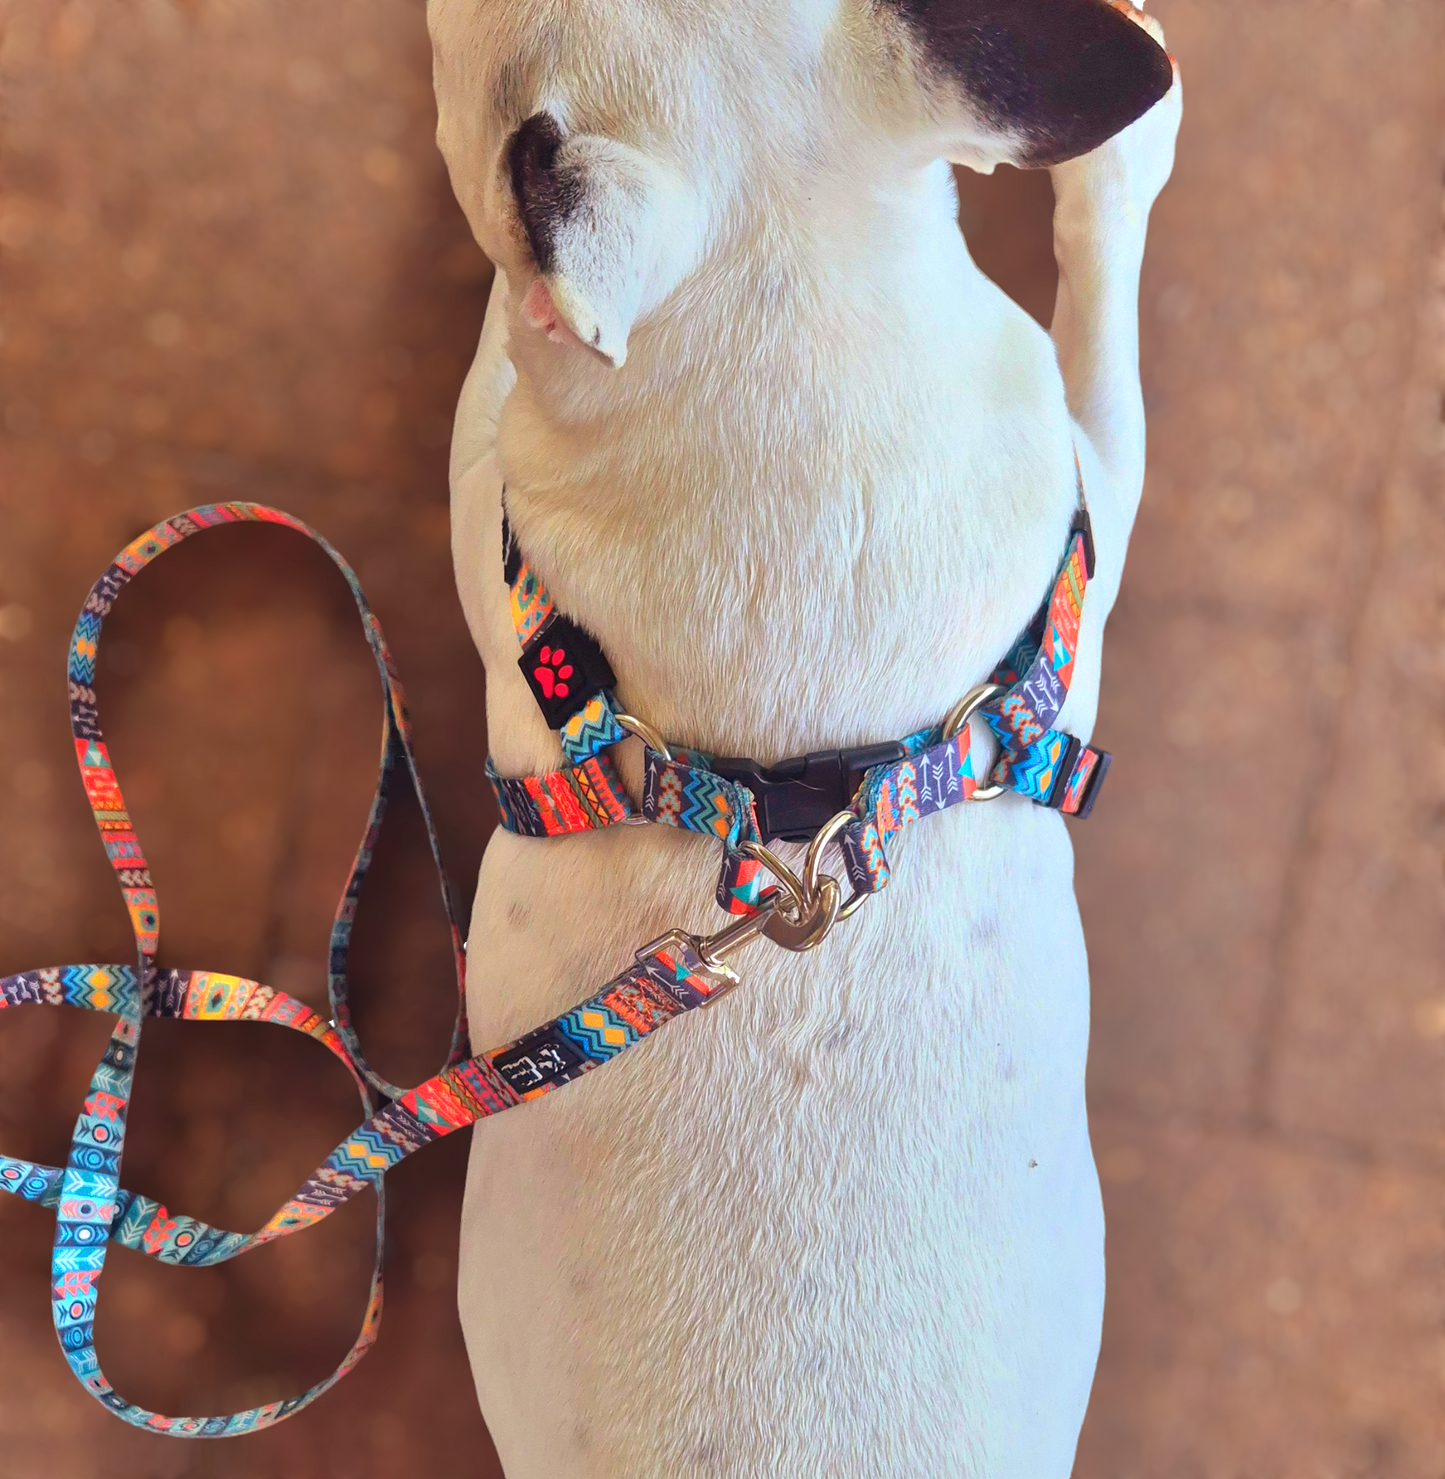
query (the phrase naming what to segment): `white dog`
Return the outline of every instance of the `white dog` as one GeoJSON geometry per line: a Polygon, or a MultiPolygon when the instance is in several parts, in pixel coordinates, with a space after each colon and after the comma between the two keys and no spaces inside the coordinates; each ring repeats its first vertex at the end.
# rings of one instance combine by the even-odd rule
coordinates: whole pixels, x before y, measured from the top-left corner
{"type": "MultiPolygon", "coordinates": [[[[1063,728],[1087,740],[1095,714],[1103,624],[1116,593],[1145,466],[1135,310],[1147,215],[1172,166],[1180,86],[1137,10],[1088,0],[429,0],[442,149],[472,230],[499,270],[478,354],[460,400],[452,462],[454,556],[465,613],[488,670],[489,742],[504,777],[557,769],[561,753],[522,679],[501,569],[501,488],[520,544],[562,608],[606,647],[624,705],[673,741],[760,760],[895,739],[936,721],[1001,658],[1051,586],[1076,502],[1077,451],[1098,551],[1063,728]],[[1051,166],[1060,288],[1051,339],[974,268],[960,236],[949,162],[1051,166]]],[[[462,1232],[461,1313],[483,1411],[509,1476],[1067,1476],[1097,1357],[1104,1289],[1103,1222],[1084,1109],[1089,984],[1064,821],[1013,795],[922,820],[896,850],[894,884],[805,956],[758,943],[736,960],[743,986],[597,1074],[477,1129],[462,1232]]],[[[665,928],[715,929],[716,846],[666,827],[625,827],[545,841],[498,832],[482,866],[470,932],[469,1007],[477,1046],[502,1044],[588,995],[665,928]]],[[[635,796],[642,748],[631,740],[614,755],[635,796]]]]}

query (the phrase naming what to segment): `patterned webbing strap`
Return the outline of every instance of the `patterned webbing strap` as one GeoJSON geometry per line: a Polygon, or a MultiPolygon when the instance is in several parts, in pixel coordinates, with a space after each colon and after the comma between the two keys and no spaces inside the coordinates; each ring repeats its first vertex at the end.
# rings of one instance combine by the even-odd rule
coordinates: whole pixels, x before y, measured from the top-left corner
{"type": "MultiPolygon", "coordinates": [[[[146,1015],[216,1020],[239,1018],[280,1023],[317,1038],[347,1065],[369,1114],[374,1094],[389,1102],[406,1096],[367,1065],[351,1023],[346,968],[354,911],[385,812],[391,776],[399,759],[405,760],[423,815],[451,930],[459,1006],[445,1072],[461,1072],[470,1059],[464,1011],[464,956],[434,828],[413,755],[405,698],[382,634],[351,569],[331,545],[302,522],[273,509],[247,503],[229,503],[196,508],[156,526],[125,549],[90,591],[76,625],[67,662],[74,749],[91,810],[123,894],[137,946],[137,965],[83,965],[29,973],[0,982],[4,1003],[62,1003],[115,1013],[119,1019],[91,1082],[63,1170],[0,1156],[0,1187],[57,1207],[52,1263],[52,1304],[57,1333],[72,1369],[91,1395],[132,1424],[189,1436],[238,1432],[268,1425],[307,1405],[350,1369],[374,1340],[381,1310],[382,1202],[379,1175],[356,1182],[378,1186],[378,1239],[368,1307],[358,1338],[336,1372],[299,1397],[221,1419],[170,1419],[141,1409],[117,1395],[99,1367],[93,1340],[94,1309],[108,1241],[119,1240],[166,1262],[215,1263],[294,1229],[320,1214],[285,1211],[252,1236],[221,1232],[189,1217],[172,1217],[157,1202],[121,1190],[119,1176],[141,1027],[146,1015]],[[163,551],[206,529],[245,521],[290,528],[319,544],[350,585],[380,674],[385,702],[380,769],[368,821],[336,913],[330,936],[328,992],[332,1022],[283,993],[223,974],[157,970],[159,916],[156,892],[100,730],[93,684],[101,626],[121,588],[163,551]]],[[[297,1205],[314,1208],[320,1199],[345,1200],[348,1172],[336,1157],[300,1193],[297,1205]]]]}
{"type": "Polygon", "coordinates": [[[500,823],[506,831],[525,836],[544,837],[594,830],[635,817],[636,809],[606,755],[598,755],[578,765],[540,775],[517,778],[502,778],[488,756],[485,772],[497,798],[500,823]]]}
{"type": "MultiPolygon", "coordinates": [[[[1092,536],[1080,485],[1080,504],[1056,580],[1034,617],[989,678],[1008,689],[982,712],[1002,748],[987,783],[1001,785],[1043,806],[1083,819],[1091,813],[1112,756],[1051,727],[1062,707],[1071,681],[1083,601],[1093,570],[1092,536]]],[[[572,766],[543,775],[507,780],[487,762],[504,829],[527,836],[555,836],[599,828],[632,818],[636,811],[601,749],[611,743],[603,716],[616,727],[609,685],[615,681],[594,640],[557,611],[544,586],[517,548],[503,509],[503,549],[514,624],[523,647],[522,669],[545,714],[556,689],[553,662],[574,652],[595,652],[609,687],[586,700],[596,717],[578,730],[594,748],[585,754],[562,738],[572,766]]],[[[876,892],[889,882],[886,845],[905,823],[970,799],[982,784],[973,774],[968,729],[946,742],[937,726],[901,740],[907,757],[868,772],[854,802],[859,822],[841,841],[851,884],[858,893],[876,892]]],[[[752,913],[762,880],[762,867],[739,850],[744,842],[760,840],[753,796],[745,784],[714,772],[712,755],[674,748],[671,760],[648,748],[642,811],[644,819],[719,838],[725,849],[716,902],[732,914],[752,913]]]]}
{"type": "Polygon", "coordinates": [[[384,1219],[383,1186],[386,1171],[433,1140],[554,1090],[602,1066],[661,1026],[728,989],[734,979],[705,965],[685,938],[674,934],[638,951],[634,964],[578,1006],[499,1049],[459,1061],[381,1108],[350,1134],[260,1231],[249,1235],[222,1230],[121,1187],[118,1180],[128,1097],[141,1021],[145,1016],[276,1022],[315,1037],[347,1065],[367,1104],[365,1083],[339,1034],[302,1002],[254,982],[220,974],[82,964],[0,978],[0,1006],[41,1003],[115,1012],[120,1018],[76,1129],[65,1169],[0,1156],[0,1188],[58,1211],[52,1293],[56,1324],[68,1362],[87,1390],[125,1422],[174,1437],[221,1437],[268,1427],[309,1405],[351,1369],[375,1341],[382,1311],[381,1248],[384,1219]],[[315,1224],[368,1186],[378,1197],[378,1255],[361,1333],[334,1373],[299,1396],[222,1417],[166,1417],[128,1402],[111,1388],[96,1360],[92,1326],[107,1242],[117,1242],[166,1264],[213,1265],[315,1224]]]}
{"type": "MultiPolygon", "coordinates": [[[[1041,805],[1083,819],[1091,813],[1112,756],[1051,727],[1064,703],[1072,676],[1083,600],[1093,571],[1092,537],[1082,500],[1061,566],[1049,596],[990,678],[1007,689],[981,711],[1000,741],[1001,751],[988,779],[1041,805]]],[[[919,753],[869,773],[853,806],[859,820],[840,840],[851,885],[861,895],[878,891],[890,881],[885,847],[905,824],[972,798],[981,785],[972,773],[968,727],[948,741],[934,730],[919,753]]]]}
{"type": "Polygon", "coordinates": [[[504,488],[502,519],[503,576],[509,588],[510,611],[521,650],[519,666],[549,728],[558,731],[564,755],[578,769],[627,736],[618,721],[612,691],[617,680],[595,638],[566,615],[557,610],[543,582],[518,549],[506,510],[504,488]]]}
{"type": "Polygon", "coordinates": [[[673,749],[669,760],[647,747],[642,813],[645,820],[716,837],[723,843],[724,852],[715,897],[718,906],[734,916],[755,913],[763,879],[763,865],[740,850],[744,843],[762,841],[753,796],[746,785],[717,774],[712,768],[715,757],[697,750],[673,749]]]}

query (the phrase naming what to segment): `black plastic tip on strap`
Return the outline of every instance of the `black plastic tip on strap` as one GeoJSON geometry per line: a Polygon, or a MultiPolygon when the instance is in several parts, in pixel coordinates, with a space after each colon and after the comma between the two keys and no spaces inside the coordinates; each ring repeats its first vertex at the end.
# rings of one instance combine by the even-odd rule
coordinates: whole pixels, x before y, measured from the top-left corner
{"type": "Polygon", "coordinates": [[[1087,508],[1081,505],[1076,512],[1070,528],[1070,542],[1075,534],[1083,535],[1086,576],[1090,579],[1094,577],[1096,560],[1091,519],[1087,508]]]}
{"type": "Polygon", "coordinates": [[[501,537],[504,581],[510,587],[514,586],[521,573],[523,558],[513,533],[506,507],[505,496],[505,488],[502,490],[502,526],[501,537]]]}

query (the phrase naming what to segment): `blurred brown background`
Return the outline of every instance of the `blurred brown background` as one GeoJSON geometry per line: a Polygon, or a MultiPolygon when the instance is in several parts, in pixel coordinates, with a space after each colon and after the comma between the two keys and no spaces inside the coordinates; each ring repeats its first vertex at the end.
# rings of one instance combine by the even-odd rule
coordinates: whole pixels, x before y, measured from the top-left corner
{"type": "MultiPolygon", "coordinates": [[[[1110,1281],[1104,1352],[1076,1472],[1080,1479],[1433,1479],[1445,1474],[1445,1224],[1440,1181],[1445,1018],[1440,851],[1445,824],[1445,513],[1442,502],[1445,281],[1441,220],[1445,12],[1436,0],[1158,0],[1188,91],[1179,168],[1156,212],[1141,302],[1151,446],[1149,486],[1111,639],[1099,736],[1119,758],[1104,807],[1074,834],[1095,978],[1091,1102],[1109,1217],[1110,1281]]],[[[451,592],[445,475],[450,413],[481,322],[489,271],[456,210],[435,147],[421,0],[4,0],[0,570],[0,971],[130,954],[126,923],[69,758],[62,666],[71,623],[88,586],[122,544],[156,520],[194,503],[239,497],[279,503],[318,526],[355,564],[408,680],[422,770],[464,908],[491,818],[482,775],[482,674],[451,592]]],[[[341,579],[294,535],[245,527],[188,543],[130,588],[105,629],[99,685],[108,738],[161,891],[164,963],[242,972],[323,1002],[326,925],[365,815],[376,757],[378,685],[341,579]]],[[[352,1377],[303,1415],[255,1438],[191,1445],[124,1429],[73,1384],[49,1326],[49,1213],[0,1200],[0,1475],[90,1479],[497,1472],[465,1363],[451,1290],[466,1142],[460,1135],[394,1173],[388,1311],[378,1346],[352,1377]]],[[[172,1413],[226,1410],[301,1389],[343,1354],[364,1301],[370,1208],[356,1205],[322,1227],[214,1271],[164,1270],[115,1252],[100,1313],[100,1354],[122,1392],[172,1413]]],[[[146,1029],[126,1182],[230,1227],[255,1227],[355,1120],[350,1087],[314,1044],[250,1027],[154,1024],[146,1029]]],[[[361,1030],[386,1072],[411,1081],[441,1058],[451,1004],[445,939],[415,807],[401,801],[387,830],[354,949],[361,1030]]],[[[0,1146],[57,1161],[110,1019],[27,1007],[0,1017],[0,1146]]],[[[1045,177],[966,180],[962,223],[982,265],[1041,319],[1053,303],[1045,177]]]]}

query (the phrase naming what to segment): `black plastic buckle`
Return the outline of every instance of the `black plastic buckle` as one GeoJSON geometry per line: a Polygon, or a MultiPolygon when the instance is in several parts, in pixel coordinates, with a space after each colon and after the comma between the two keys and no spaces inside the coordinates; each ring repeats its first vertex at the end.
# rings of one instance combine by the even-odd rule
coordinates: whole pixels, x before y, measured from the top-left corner
{"type": "Polygon", "coordinates": [[[868,769],[906,759],[908,753],[901,743],[891,742],[871,746],[816,752],[782,761],[768,769],[745,757],[713,759],[710,768],[719,776],[745,784],[755,799],[758,825],[763,841],[809,841],[832,816],[850,806],[868,769]]]}

